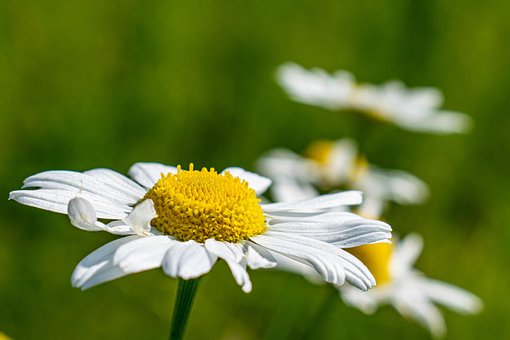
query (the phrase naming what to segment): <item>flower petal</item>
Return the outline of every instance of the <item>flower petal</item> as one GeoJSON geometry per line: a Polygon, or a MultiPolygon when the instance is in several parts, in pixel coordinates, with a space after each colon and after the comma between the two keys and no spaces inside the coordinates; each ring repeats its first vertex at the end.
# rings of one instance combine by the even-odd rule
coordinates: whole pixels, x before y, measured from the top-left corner
{"type": "Polygon", "coordinates": [[[163,262],[163,269],[166,274],[174,278],[180,277],[186,280],[198,277],[210,271],[218,257],[207,252],[203,244],[191,240],[186,242],[177,242],[172,245],[166,253],[163,262]]]}
{"type": "Polygon", "coordinates": [[[133,235],[114,240],[99,248],[84,258],[77,266],[72,275],[71,281],[73,286],[84,289],[128,274],[124,272],[118,272],[114,275],[102,275],[100,280],[95,277],[108,267],[112,267],[113,263],[113,256],[119,247],[125,244],[140,238],[138,235],[133,235]],[[94,280],[93,284],[91,284],[91,280],[94,280]]]}
{"type": "Polygon", "coordinates": [[[210,253],[217,256],[227,262],[228,265],[237,284],[242,286],[242,290],[246,293],[250,292],[253,287],[245,267],[244,259],[244,255],[242,251],[242,246],[237,244],[233,244],[226,242],[221,242],[214,239],[207,239],[205,243],[205,248],[210,253]]]}
{"type": "Polygon", "coordinates": [[[322,195],[311,199],[294,202],[265,204],[262,207],[263,211],[272,214],[277,214],[280,212],[319,212],[319,211],[344,205],[356,205],[362,203],[362,193],[359,191],[344,191],[344,192],[322,195]]]}
{"type": "Polygon", "coordinates": [[[84,172],[84,174],[91,176],[99,180],[108,185],[113,186],[119,190],[130,196],[134,199],[138,200],[142,198],[145,194],[146,190],[132,180],[112,170],[103,168],[89,170],[84,172]]]}
{"type": "Polygon", "coordinates": [[[100,231],[104,230],[105,225],[97,221],[96,211],[90,202],[83,198],[79,197],[75,197],[69,201],[68,208],[67,212],[72,225],[80,229],[90,231],[100,231]]]}
{"type": "Polygon", "coordinates": [[[327,282],[337,285],[343,285],[345,278],[345,272],[342,259],[335,255],[335,247],[323,242],[303,237],[268,231],[266,233],[249,238],[250,240],[270,250],[281,254],[293,259],[312,266],[322,277],[327,282]]]}
{"type": "Polygon", "coordinates": [[[430,279],[423,277],[417,277],[414,283],[417,287],[420,290],[431,300],[443,305],[460,313],[469,314],[478,313],[483,307],[483,302],[475,295],[459,287],[440,281],[430,279]]]}
{"type": "MultiPolygon", "coordinates": [[[[270,230],[308,237],[329,243],[342,248],[348,248],[370,243],[385,241],[391,239],[391,227],[386,223],[374,220],[365,219],[353,214],[345,213],[327,213],[322,219],[320,215],[310,217],[296,218],[293,221],[278,223],[270,218],[269,225],[270,230]],[[338,220],[334,221],[334,216],[338,216],[338,220]]],[[[284,219],[291,220],[291,218],[282,218],[284,219]]]]}
{"type": "Polygon", "coordinates": [[[276,261],[269,251],[253,242],[247,241],[244,245],[244,251],[246,259],[247,265],[252,269],[268,268],[272,268],[277,265],[276,261]]]}
{"type": "Polygon", "coordinates": [[[232,176],[240,178],[242,180],[244,180],[249,184],[250,188],[254,189],[258,196],[266,191],[271,184],[271,179],[264,177],[252,172],[247,171],[239,167],[230,167],[225,169],[222,173],[229,172],[232,176]]]}
{"type": "Polygon", "coordinates": [[[38,208],[63,214],[67,214],[69,200],[79,196],[89,201],[93,206],[98,218],[113,219],[122,219],[133,209],[127,205],[120,204],[115,202],[110,202],[100,198],[96,195],[85,192],[78,191],[74,192],[66,190],[40,189],[35,190],[20,190],[11,192],[8,198],[14,200],[22,204],[38,208]]]}
{"type": "Polygon", "coordinates": [[[163,259],[165,254],[172,245],[179,241],[174,240],[167,236],[152,236],[141,238],[120,246],[113,256],[113,264],[117,265],[125,271],[130,272],[138,272],[158,267],[162,265],[163,259]]]}
{"type": "Polygon", "coordinates": [[[72,171],[64,171],[58,170],[56,171],[48,171],[36,174],[25,179],[23,188],[31,188],[38,187],[42,189],[50,189],[70,191],[76,193],[89,193],[110,202],[115,202],[126,205],[135,204],[140,197],[133,197],[125,193],[122,189],[113,184],[83,173],[72,171]]]}
{"type": "Polygon", "coordinates": [[[398,276],[402,274],[410,271],[420,254],[423,248],[423,240],[420,235],[414,233],[408,235],[400,241],[396,243],[393,256],[392,256],[390,264],[390,270],[394,275],[398,276]]]}
{"type": "Polygon", "coordinates": [[[394,304],[395,308],[403,315],[413,319],[428,329],[434,337],[440,337],[444,335],[446,331],[445,323],[442,315],[438,309],[430,302],[424,298],[418,298],[418,295],[413,297],[398,297],[394,304]]]}
{"type": "Polygon", "coordinates": [[[157,215],[152,199],[147,199],[142,202],[134,207],[133,211],[125,218],[121,221],[116,221],[107,225],[113,228],[117,228],[122,227],[122,224],[124,224],[130,228],[134,233],[141,235],[148,236],[151,229],[150,221],[158,216],[157,215]]]}
{"type": "Polygon", "coordinates": [[[129,169],[128,174],[132,178],[141,185],[147,189],[152,188],[161,177],[162,174],[166,174],[170,173],[174,174],[178,171],[176,167],[164,165],[159,163],[152,163],[144,162],[146,163],[139,162],[141,163],[136,163],[129,169]]]}

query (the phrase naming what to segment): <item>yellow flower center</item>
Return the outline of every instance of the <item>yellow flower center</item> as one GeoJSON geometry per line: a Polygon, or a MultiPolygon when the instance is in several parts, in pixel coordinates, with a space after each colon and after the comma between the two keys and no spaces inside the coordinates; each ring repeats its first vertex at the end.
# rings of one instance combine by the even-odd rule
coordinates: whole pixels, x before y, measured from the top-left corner
{"type": "Polygon", "coordinates": [[[163,174],[156,184],[148,191],[145,197],[153,201],[158,217],[152,220],[151,224],[164,233],[173,236],[180,241],[194,240],[202,243],[211,238],[221,241],[231,242],[235,243],[266,231],[265,218],[255,191],[249,187],[247,182],[231,175],[228,171],[220,175],[212,168],[208,171],[205,167],[200,171],[195,171],[190,163],[189,170],[181,170],[180,165],[176,174],[163,174]]]}
{"type": "Polygon", "coordinates": [[[390,259],[392,254],[392,244],[386,243],[377,243],[373,244],[368,244],[347,249],[351,254],[355,256],[366,265],[373,275],[378,285],[381,285],[390,281],[391,277],[389,270],[390,259]]]}
{"type": "Polygon", "coordinates": [[[369,164],[365,156],[361,155],[358,155],[355,160],[354,169],[351,173],[349,178],[352,182],[356,182],[361,180],[362,179],[367,175],[369,168],[369,164]]]}
{"type": "Polygon", "coordinates": [[[309,146],[305,152],[306,156],[316,162],[320,165],[326,165],[330,162],[330,158],[334,147],[334,142],[325,140],[320,140],[315,142],[314,142],[309,146]]]}

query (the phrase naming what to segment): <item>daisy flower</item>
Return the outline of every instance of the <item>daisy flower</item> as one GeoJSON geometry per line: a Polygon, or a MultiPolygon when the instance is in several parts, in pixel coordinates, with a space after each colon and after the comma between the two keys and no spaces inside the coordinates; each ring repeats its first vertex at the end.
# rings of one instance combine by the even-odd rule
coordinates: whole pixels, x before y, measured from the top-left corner
{"type": "Polygon", "coordinates": [[[168,276],[187,280],[197,278],[209,272],[218,259],[225,260],[235,280],[245,292],[251,291],[252,286],[247,270],[279,266],[274,254],[297,261],[313,270],[325,281],[337,286],[342,285],[345,280],[364,291],[375,284],[374,278],[364,265],[352,255],[341,249],[384,240],[391,237],[390,226],[382,222],[362,218],[356,215],[328,211],[341,206],[361,203],[361,193],[354,191],[333,194],[291,203],[262,204],[257,195],[265,191],[271,183],[269,179],[239,168],[229,168],[219,174],[213,169],[194,170],[192,163],[189,170],[153,163],[135,163],[128,172],[131,179],[109,169],[95,169],[83,172],[65,171],[47,171],[28,177],[24,182],[24,190],[12,191],[9,198],[26,205],[68,215],[73,226],[88,231],[103,231],[122,236],[92,252],[79,263],[72,276],[72,285],[84,289],[130,274],[160,267],[168,276]]]}
{"type": "Polygon", "coordinates": [[[369,216],[376,217],[381,216],[382,211],[389,201],[401,204],[417,204],[423,202],[428,195],[428,189],[425,183],[416,177],[406,172],[398,170],[385,170],[368,163],[365,157],[359,153],[355,142],[349,139],[342,139],[335,141],[322,140],[312,143],[306,152],[306,157],[298,155],[289,150],[279,149],[271,151],[260,159],[257,164],[260,172],[273,180],[271,192],[276,201],[283,202],[288,202],[298,199],[308,199],[318,195],[318,188],[325,190],[337,189],[345,187],[362,191],[365,195],[363,204],[358,211],[363,216],[369,216]]]}
{"type": "Polygon", "coordinates": [[[434,303],[442,305],[463,314],[471,314],[479,312],[483,305],[479,298],[463,289],[444,282],[428,278],[421,272],[413,268],[414,264],[422,249],[423,245],[421,237],[416,234],[410,234],[394,246],[388,243],[368,244],[348,250],[363,261],[369,268],[376,278],[377,286],[369,291],[364,292],[345,286],[340,288],[341,296],[347,304],[355,307],[368,314],[374,313],[380,305],[388,304],[393,306],[398,312],[404,316],[415,320],[429,330],[433,336],[439,337],[445,334],[446,329],[444,320],[441,313],[434,303]]]}
{"type": "Polygon", "coordinates": [[[439,109],[443,102],[443,96],[439,90],[429,87],[408,89],[401,81],[389,81],[381,85],[377,85],[358,83],[352,74],[343,70],[330,74],[319,68],[307,70],[294,63],[288,63],[279,67],[276,79],[294,101],[321,107],[330,110],[348,110],[359,111],[377,119],[394,123],[402,128],[415,131],[444,134],[465,132],[470,126],[471,122],[469,117],[465,114],[439,109]]]}

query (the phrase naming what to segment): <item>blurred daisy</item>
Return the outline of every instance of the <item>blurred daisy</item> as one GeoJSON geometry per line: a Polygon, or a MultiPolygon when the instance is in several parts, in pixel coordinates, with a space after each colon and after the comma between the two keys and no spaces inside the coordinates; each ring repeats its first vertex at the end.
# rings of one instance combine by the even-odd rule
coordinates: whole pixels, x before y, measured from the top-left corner
{"type": "Polygon", "coordinates": [[[275,254],[298,261],[316,272],[325,281],[338,286],[346,281],[365,291],[375,284],[373,277],[364,265],[352,255],[342,249],[391,238],[389,226],[382,222],[365,219],[353,214],[328,212],[332,208],[361,203],[361,193],[353,191],[321,196],[309,200],[292,203],[261,204],[256,195],[265,191],[271,183],[269,179],[239,168],[229,168],[220,174],[212,169],[193,170],[193,165],[187,170],[154,163],[135,163],[128,172],[133,180],[109,169],[95,169],[83,172],[63,171],[47,171],[28,177],[24,182],[24,188],[39,188],[35,190],[19,190],[10,193],[10,198],[23,204],[59,213],[67,214],[75,227],[89,231],[103,231],[124,236],[105,245],[90,254],[79,263],[72,276],[72,285],[85,289],[133,273],[160,267],[168,275],[175,278],[192,279],[209,272],[219,258],[228,264],[235,281],[248,293],[252,287],[246,268],[257,269],[279,266],[275,254]],[[99,219],[113,220],[104,224],[99,219]]]}
{"type": "Polygon", "coordinates": [[[273,180],[271,192],[276,202],[289,202],[299,199],[308,199],[318,195],[317,187],[323,190],[346,188],[360,190],[365,194],[363,204],[358,211],[363,216],[379,217],[389,200],[401,204],[417,204],[423,202],[428,195],[428,189],[425,183],[416,177],[406,172],[398,170],[384,170],[368,163],[363,155],[358,154],[356,143],[348,138],[335,141],[319,141],[311,144],[306,153],[306,157],[298,155],[289,150],[279,149],[270,152],[261,158],[257,163],[259,171],[273,180]]]}
{"type": "Polygon", "coordinates": [[[360,111],[375,118],[393,123],[403,128],[415,131],[443,134],[464,132],[469,128],[471,121],[467,115],[456,112],[440,110],[443,100],[441,92],[434,88],[417,88],[409,89],[401,81],[390,81],[378,86],[377,85],[357,83],[352,75],[345,71],[338,71],[333,74],[329,74],[319,68],[307,70],[294,63],[288,63],[279,67],[277,74],[277,80],[293,100],[310,105],[319,106],[331,110],[349,110],[360,111]]]}
{"type": "Polygon", "coordinates": [[[439,337],[445,334],[446,329],[444,320],[439,310],[433,303],[442,305],[463,314],[471,314],[479,312],[482,307],[482,301],[477,297],[461,288],[439,281],[427,278],[424,274],[413,268],[414,263],[421,252],[423,246],[421,237],[416,234],[411,234],[394,246],[388,243],[368,244],[348,250],[365,263],[374,275],[378,286],[369,291],[362,292],[351,287],[345,286],[340,288],[342,298],[347,304],[355,307],[368,314],[374,313],[380,305],[388,304],[393,306],[396,310],[404,316],[415,320],[429,330],[433,336],[439,337]]]}

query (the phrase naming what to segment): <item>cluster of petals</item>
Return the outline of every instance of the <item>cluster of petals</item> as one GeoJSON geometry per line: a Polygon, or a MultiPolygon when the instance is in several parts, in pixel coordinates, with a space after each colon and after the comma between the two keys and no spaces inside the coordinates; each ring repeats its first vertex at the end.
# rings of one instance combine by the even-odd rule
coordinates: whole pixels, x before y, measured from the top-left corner
{"type": "Polygon", "coordinates": [[[440,281],[428,278],[421,272],[415,269],[414,265],[423,248],[422,238],[417,234],[410,234],[396,244],[389,262],[389,281],[365,292],[358,291],[346,286],[340,288],[342,298],[347,304],[355,307],[368,314],[374,313],[380,305],[392,305],[399,313],[408,318],[413,319],[428,329],[434,337],[444,336],[446,330],[445,321],[439,309],[434,304],[438,304],[463,314],[473,314],[479,312],[483,306],[482,301],[475,295],[459,287],[440,281]]]}
{"type": "Polygon", "coordinates": [[[287,63],[279,67],[276,79],[294,101],[321,107],[330,110],[352,110],[362,112],[380,120],[392,122],[402,128],[415,131],[444,134],[465,132],[471,125],[470,118],[463,113],[441,110],[443,99],[441,92],[434,88],[428,87],[408,89],[401,81],[392,80],[380,85],[358,83],[352,74],[346,71],[340,71],[330,74],[323,70],[316,68],[308,70],[294,63],[287,63]]]}
{"type": "Polygon", "coordinates": [[[356,144],[353,140],[346,138],[330,142],[331,147],[326,160],[318,161],[309,157],[305,157],[286,149],[276,149],[268,152],[259,159],[257,163],[258,171],[272,180],[271,192],[275,200],[281,202],[289,202],[299,199],[308,199],[319,195],[317,188],[324,190],[346,187],[362,191],[364,195],[363,204],[356,210],[363,216],[379,217],[389,201],[404,205],[422,203],[428,196],[428,187],[422,180],[407,172],[400,170],[387,170],[363,161],[361,166],[359,160],[365,157],[358,152],[356,144]]]}
{"type": "MultiPolygon", "coordinates": [[[[168,275],[175,278],[192,279],[209,272],[218,259],[224,260],[229,267],[235,280],[246,293],[253,289],[247,269],[271,268],[279,266],[279,258],[292,259],[317,273],[323,280],[336,286],[342,285],[346,281],[363,291],[375,285],[375,280],[364,264],[343,249],[369,243],[385,241],[391,237],[391,227],[383,222],[366,219],[352,213],[331,211],[341,206],[359,204],[362,200],[361,193],[356,191],[337,193],[289,203],[260,204],[267,224],[266,231],[235,243],[208,239],[204,242],[181,241],[151,226],[151,220],[157,216],[153,201],[144,196],[164,174],[178,172],[175,167],[154,163],[136,163],[129,170],[130,178],[108,169],[95,169],[83,172],[67,171],[47,171],[28,177],[24,182],[23,189],[11,192],[9,198],[26,205],[68,215],[73,226],[88,231],[103,231],[122,236],[93,251],[78,264],[72,276],[72,285],[84,289],[134,273],[160,267],[168,275]]],[[[258,194],[263,193],[271,183],[269,179],[239,168],[227,168],[230,174],[246,182],[258,194]]]]}

